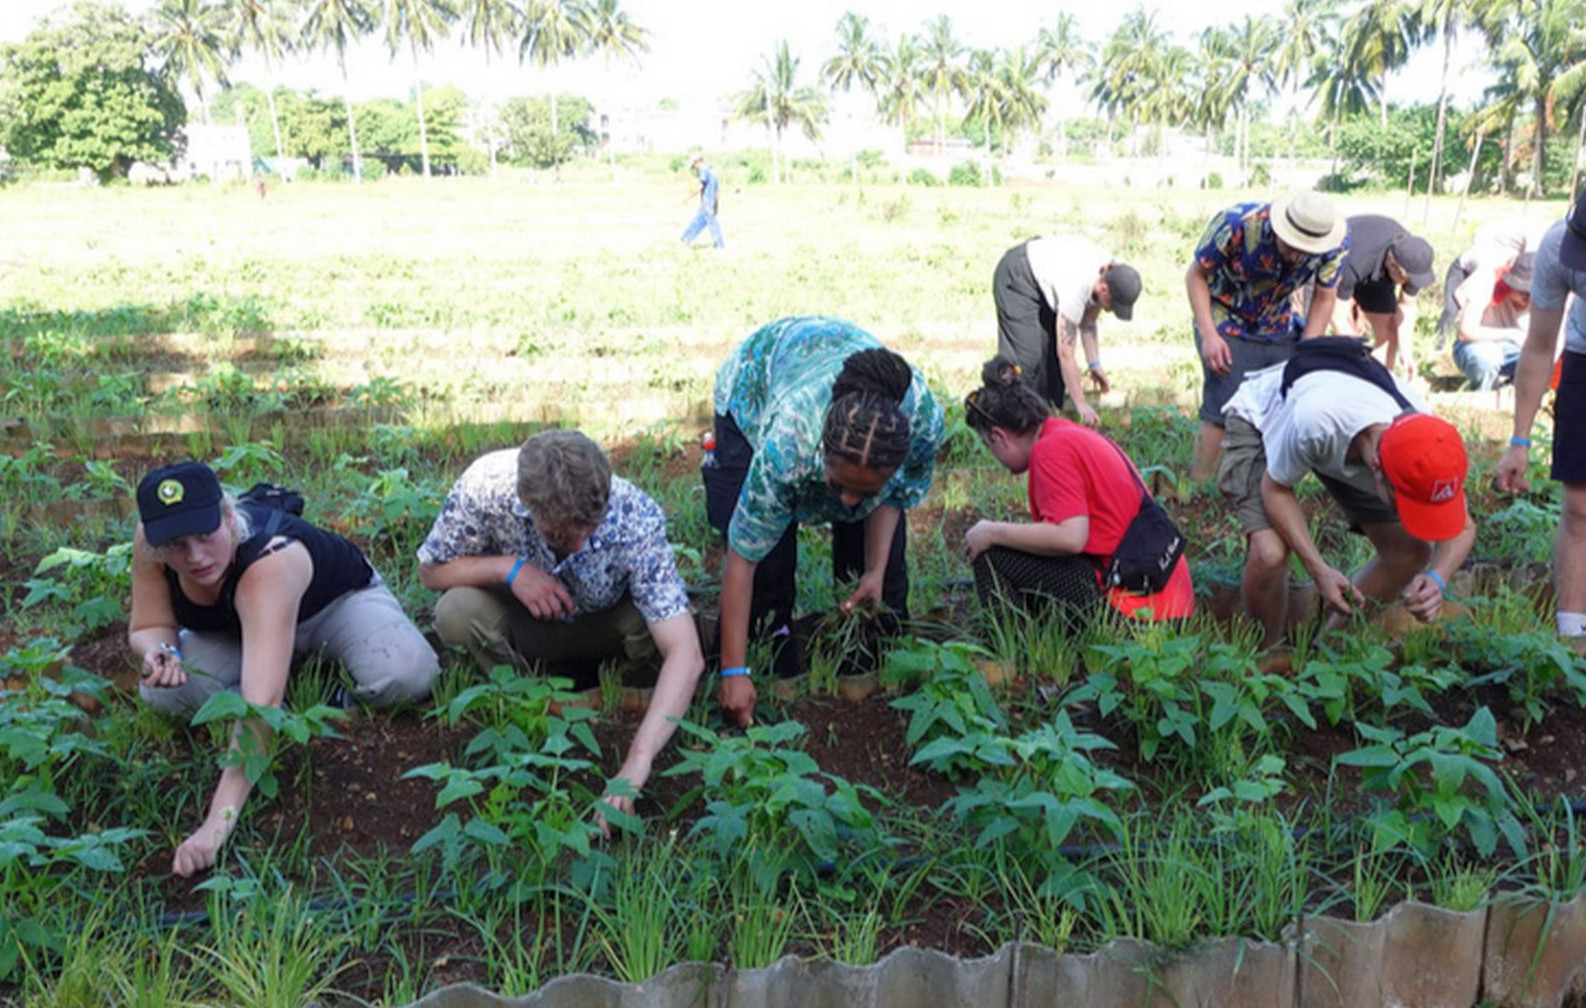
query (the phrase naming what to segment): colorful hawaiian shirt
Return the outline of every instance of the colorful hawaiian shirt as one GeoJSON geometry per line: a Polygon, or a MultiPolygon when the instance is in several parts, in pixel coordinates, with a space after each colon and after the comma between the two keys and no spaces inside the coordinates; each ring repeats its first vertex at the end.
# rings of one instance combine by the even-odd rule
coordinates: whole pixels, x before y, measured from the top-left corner
{"type": "Polygon", "coordinates": [[[559,579],[576,603],[573,618],[612,608],[628,594],[647,622],[654,623],[688,612],[688,598],[667,538],[665,514],[652,498],[625,480],[613,475],[606,514],[581,549],[558,559],[516,494],[518,449],[507,449],[484,455],[469,466],[453,486],[417,555],[421,564],[443,564],[465,556],[520,556],[530,565],[559,579]]]}
{"type": "Polygon", "coordinates": [[[1212,302],[1212,316],[1221,336],[1266,341],[1290,337],[1303,322],[1293,313],[1292,296],[1314,280],[1319,287],[1332,288],[1338,283],[1341,268],[1350,246],[1347,236],[1340,246],[1323,254],[1308,255],[1291,267],[1281,258],[1269,218],[1271,203],[1247,203],[1233,206],[1213,217],[1196,248],[1196,260],[1207,273],[1212,302]]]}
{"type": "Polygon", "coordinates": [[[757,563],[770,552],[791,523],[858,522],[883,504],[906,510],[920,503],[929,491],[935,457],[943,436],[943,412],[917,369],[900,408],[911,420],[911,438],[907,456],[879,494],[851,508],[844,505],[826,483],[822,433],[834,383],[846,358],[855,352],[882,346],[875,337],[848,322],[822,317],[798,317],[779,320],[759,329],[733,352],[717,373],[714,398],[715,411],[732,417],[755,452],[728,529],[728,545],[743,557],[757,563]]]}

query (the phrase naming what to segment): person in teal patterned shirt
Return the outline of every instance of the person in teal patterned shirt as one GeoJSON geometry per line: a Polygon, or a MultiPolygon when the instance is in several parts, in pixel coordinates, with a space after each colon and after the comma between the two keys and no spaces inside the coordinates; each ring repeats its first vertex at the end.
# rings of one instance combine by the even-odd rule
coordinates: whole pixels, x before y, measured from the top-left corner
{"type": "Polygon", "coordinates": [[[833,571],[839,582],[857,575],[858,583],[842,607],[850,613],[866,602],[883,602],[889,611],[879,623],[888,631],[908,614],[904,511],[924,500],[943,433],[943,412],[920,374],[871,335],[850,323],[826,317],[794,317],[764,325],[733,351],[718,373],[714,392],[715,450],[702,469],[710,523],[727,537],[721,604],[721,703],[744,724],[751,723],[756,691],[745,663],[751,625],[778,642],[776,666],[779,675],[795,674],[802,665],[791,631],[799,524],[830,523],[833,530],[833,571]]]}

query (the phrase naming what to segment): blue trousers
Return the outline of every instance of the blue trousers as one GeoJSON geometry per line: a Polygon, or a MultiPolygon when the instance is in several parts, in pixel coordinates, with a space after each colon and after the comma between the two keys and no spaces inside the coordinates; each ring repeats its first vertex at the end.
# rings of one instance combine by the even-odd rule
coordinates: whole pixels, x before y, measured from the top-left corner
{"type": "Polygon", "coordinates": [[[1453,347],[1453,358],[1466,377],[1471,386],[1479,390],[1490,390],[1512,381],[1521,350],[1519,342],[1510,340],[1470,342],[1455,340],[1453,347]]]}
{"type": "Polygon", "coordinates": [[[715,214],[707,211],[703,206],[697,213],[683,233],[681,240],[686,244],[690,244],[707,226],[710,230],[715,248],[724,248],[724,243],[721,231],[715,214]]]}

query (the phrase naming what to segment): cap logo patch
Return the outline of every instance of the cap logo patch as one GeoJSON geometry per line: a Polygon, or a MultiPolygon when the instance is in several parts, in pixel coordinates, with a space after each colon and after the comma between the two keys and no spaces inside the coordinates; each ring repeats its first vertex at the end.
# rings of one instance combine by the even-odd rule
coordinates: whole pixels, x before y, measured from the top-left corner
{"type": "Polygon", "coordinates": [[[156,495],[160,502],[168,507],[173,506],[181,502],[185,494],[184,486],[178,479],[169,478],[161,481],[156,490],[156,495]]]}
{"type": "Polygon", "coordinates": [[[1449,480],[1440,480],[1434,484],[1430,497],[1430,503],[1443,503],[1454,499],[1457,494],[1457,487],[1455,481],[1449,480]]]}

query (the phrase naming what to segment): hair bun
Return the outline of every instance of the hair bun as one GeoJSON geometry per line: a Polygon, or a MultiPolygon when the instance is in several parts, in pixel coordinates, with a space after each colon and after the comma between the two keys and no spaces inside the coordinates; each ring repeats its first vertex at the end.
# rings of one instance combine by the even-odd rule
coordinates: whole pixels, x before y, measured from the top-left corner
{"type": "Polygon", "coordinates": [[[1021,373],[1019,366],[1006,356],[998,355],[982,367],[982,383],[988,387],[1012,387],[1020,381],[1021,373]]]}

